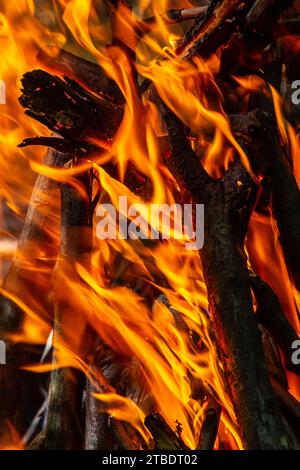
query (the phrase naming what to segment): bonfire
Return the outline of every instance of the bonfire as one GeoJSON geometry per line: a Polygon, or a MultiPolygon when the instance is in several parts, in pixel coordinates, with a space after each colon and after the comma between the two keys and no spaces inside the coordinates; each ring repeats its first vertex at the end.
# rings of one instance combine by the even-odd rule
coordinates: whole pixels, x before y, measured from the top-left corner
{"type": "Polygon", "coordinates": [[[0,448],[52,450],[283,450],[300,448],[300,232],[299,69],[300,1],[294,0],[1,0],[0,35],[1,116],[0,121],[1,282],[0,315],[1,362],[0,369],[0,448]]]}

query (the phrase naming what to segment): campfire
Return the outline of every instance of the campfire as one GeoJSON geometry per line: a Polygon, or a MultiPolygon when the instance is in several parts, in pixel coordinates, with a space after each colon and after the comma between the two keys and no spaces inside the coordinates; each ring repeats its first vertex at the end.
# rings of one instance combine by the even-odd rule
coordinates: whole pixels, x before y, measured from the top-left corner
{"type": "Polygon", "coordinates": [[[299,149],[300,97],[299,55],[300,51],[300,1],[293,0],[0,0],[0,78],[2,85],[0,112],[0,198],[1,204],[0,269],[0,333],[2,358],[0,368],[0,448],[51,450],[281,450],[300,449],[300,153],[299,149]]]}

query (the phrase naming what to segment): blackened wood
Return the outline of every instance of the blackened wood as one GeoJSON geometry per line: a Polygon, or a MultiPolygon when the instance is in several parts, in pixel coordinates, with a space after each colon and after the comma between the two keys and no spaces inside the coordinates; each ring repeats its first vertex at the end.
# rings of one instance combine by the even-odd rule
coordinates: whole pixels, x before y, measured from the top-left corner
{"type": "Polygon", "coordinates": [[[250,273],[250,281],[257,303],[257,313],[258,321],[264,325],[270,332],[273,336],[281,350],[285,360],[285,365],[287,369],[300,375],[300,366],[292,363],[291,359],[293,351],[292,346],[293,342],[300,339],[285,315],[278,299],[276,295],[269,285],[263,281],[256,275],[250,273]]]}
{"type": "Polygon", "coordinates": [[[259,328],[261,333],[264,351],[265,358],[268,369],[269,375],[279,383],[286,389],[288,389],[288,382],[287,378],[286,371],[282,362],[281,355],[279,348],[276,343],[274,338],[264,325],[259,324],[259,328]]]}
{"type": "MultiPolygon", "coordinates": [[[[52,321],[52,309],[50,304],[45,302],[51,287],[51,278],[58,250],[57,234],[59,229],[59,191],[57,182],[41,174],[37,177],[29,204],[23,228],[18,241],[18,245],[14,259],[3,286],[6,291],[22,301],[51,325],[52,321]],[[39,271],[39,276],[32,276],[33,269],[39,271]],[[42,305],[42,311],[38,310],[42,305]]],[[[0,389],[1,393],[0,424],[1,443],[7,431],[7,423],[11,422],[17,431],[22,435],[30,424],[28,420],[32,406],[33,395],[36,406],[33,416],[40,405],[42,398],[32,393],[32,387],[35,382],[38,390],[37,375],[33,373],[19,369],[23,366],[39,362],[42,351],[38,348],[19,343],[13,344],[5,335],[19,332],[24,318],[24,313],[14,302],[2,295],[0,299],[0,337],[5,340],[7,347],[6,356],[6,365],[0,366],[0,389]]],[[[60,168],[70,157],[52,150],[47,150],[43,164],[50,167],[60,168]]]]}
{"type": "Polygon", "coordinates": [[[205,203],[205,237],[204,246],[200,253],[219,352],[224,369],[226,383],[236,414],[245,449],[288,449],[290,444],[282,423],[279,407],[270,384],[264,358],[262,343],[253,309],[251,293],[243,246],[248,224],[257,196],[257,188],[253,181],[238,161],[233,165],[222,180],[210,180],[201,170],[198,186],[194,172],[194,167],[197,156],[192,156],[192,149],[186,153],[187,142],[178,123],[178,119],[165,108],[165,116],[170,135],[174,164],[177,169],[174,176],[184,181],[197,203],[205,203]],[[177,139],[178,134],[183,145],[181,153],[177,139]],[[182,164],[181,157],[186,163],[182,164]],[[190,159],[191,165],[187,164],[190,159]]]}
{"type": "MultiPolygon", "coordinates": [[[[82,335],[77,342],[83,346],[88,341],[86,336],[87,328],[82,326],[85,321],[80,315],[80,311],[76,311],[72,298],[65,298],[66,292],[64,288],[64,275],[76,282],[81,283],[75,268],[75,263],[79,263],[86,267],[89,266],[92,247],[93,206],[92,201],[92,172],[88,170],[76,176],[77,184],[80,185],[81,190],[76,186],[63,182],[61,186],[61,235],[60,256],[57,266],[54,292],[55,296],[54,329],[54,342],[71,348],[69,332],[66,328],[70,322],[70,314],[74,323],[78,322],[78,336],[82,335]]],[[[59,357],[55,349],[52,360],[54,367],[51,377],[49,392],[49,406],[45,434],[44,448],[51,450],[73,450],[83,448],[82,409],[83,390],[85,381],[83,373],[79,370],[68,367],[60,368],[57,362],[59,357]]],[[[73,165],[73,159],[69,163],[73,165]]]]}
{"type": "Polygon", "coordinates": [[[292,427],[299,440],[300,438],[300,403],[280,384],[276,380],[272,380],[272,385],[275,393],[279,401],[281,408],[289,423],[292,427]]]}
{"type": "Polygon", "coordinates": [[[44,146],[49,147],[63,153],[71,153],[77,157],[84,157],[88,156],[91,157],[96,154],[100,154],[102,150],[101,147],[85,142],[78,142],[64,139],[57,137],[36,137],[32,138],[27,138],[22,141],[17,147],[23,148],[29,146],[44,146]]]}
{"type": "Polygon", "coordinates": [[[170,427],[159,413],[152,413],[146,417],[145,421],[145,425],[151,433],[155,442],[155,449],[160,450],[183,450],[187,449],[184,443],[170,427]]]}
{"type": "Polygon", "coordinates": [[[248,12],[253,3],[254,0],[247,0],[243,2],[228,0],[223,0],[218,6],[218,3],[213,11],[208,11],[207,18],[196,27],[196,35],[194,30],[188,41],[184,41],[182,45],[177,49],[177,53],[184,55],[185,58],[191,58],[195,55],[199,55],[205,58],[207,58],[217,50],[220,46],[224,46],[233,34],[239,31],[248,12]]]}
{"type": "Polygon", "coordinates": [[[198,37],[208,24],[212,21],[212,17],[214,16],[214,11],[219,7],[223,0],[211,0],[207,11],[204,17],[198,18],[194,23],[191,28],[187,31],[184,37],[178,44],[176,50],[177,54],[181,54],[184,50],[188,49],[192,42],[196,41],[198,37]]]}
{"type": "Polygon", "coordinates": [[[281,144],[277,131],[276,123],[273,117],[263,112],[257,112],[248,133],[248,140],[245,145],[249,152],[254,166],[259,174],[265,177],[266,184],[270,192],[272,213],[277,225],[279,232],[279,239],[282,246],[287,266],[299,291],[300,287],[300,192],[290,162],[289,155],[285,146],[281,144]]]}
{"type": "Polygon", "coordinates": [[[124,422],[119,421],[111,417],[109,419],[109,428],[112,433],[115,443],[117,444],[118,450],[145,450],[148,448],[147,444],[130,423],[124,422]]]}
{"type": "Polygon", "coordinates": [[[258,40],[263,41],[265,45],[272,40],[273,33],[273,29],[282,14],[293,4],[294,0],[256,0],[256,1],[250,10],[245,21],[244,27],[243,29],[246,34],[250,34],[251,41],[257,42],[258,40]]]}
{"type": "MultiPolygon", "coordinates": [[[[207,4],[202,6],[197,6],[193,8],[171,9],[165,13],[161,15],[161,18],[165,24],[174,24],[179,23],[193,19],[197,19],[204,16],[207,12],[208,8],[207,4]]],[[[143,20],[137,25],[138,31],[140,35],[147,33],[153,29],[157,23],[157,16],[153,16],[147,18],[143,20]]]]}
{"type": "Polygon", "coordinates": [[[197,450],[213,450],[217,436],[221,413],[221,407],[213,398],[209,398],[204,414],[204,418],[202,424],[201,429],[198,446],[197,445],[197,450]]]}
{"type": "Polygon", "coordinates": [[[49,56],[46,52],[42,51],[38,54],[38,61],[52,73],[56,73],[60,72],[63,76],[66,75],[77,81],[83,86],[87,88],[91,91],[102,96],[104,98],[120,105],[124,103],[124,98],[116,83],[106,75],[102,67],[97,64],[88,61],[67,51],[62,50],[59,54],[54,57],[49,56]]]}
{"type": "Polygon", "coordinates": [[[63,80],[44,71],[40,70],[35,70],[24,75],[22,81],[22,94],[19,100],[21,105],[25,108],[26,114],[45,125],[51,130],[59,134],[68,140],[83,140],[93,138],[99,141],[110,141],[121,123],[123,112],[118,106],[112,104],[106,100],[98,98],[90,93],[76,82],[67,77],[63,80]]]}

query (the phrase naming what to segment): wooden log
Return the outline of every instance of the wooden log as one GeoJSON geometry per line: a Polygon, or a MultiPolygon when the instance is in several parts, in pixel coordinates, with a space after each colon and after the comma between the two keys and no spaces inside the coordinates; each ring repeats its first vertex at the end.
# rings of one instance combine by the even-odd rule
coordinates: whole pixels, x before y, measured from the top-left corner
{"type": "Polygon", "coordinates": [[[273,337],[267,328],[263,325],[259,323],[259,329],[261,333],[264,352],[266,362],[268,369],[269,375],[279,383],[285,388],[288,389],[288,382],[286,374],[286,371],[282,362],[280,351],[273,337]]]}
{"type": "Polygon", "coordinates": [[[104,384],[93,384],[89,383],[87,391],[86,410],[87,408],[86,421],[86,425],[85,448],[96,450],[103,450],[109,448],[114,448],[120,450],[136,450],[149,449],[149,446],[135,428],[128,422],[122,422],[109,415],[106,404],[94,397],[88,392],[104,393],[108,392],[118,394],[131,400],[146,414],[151,413],[154,407],[153,399],[146,385],[140,363],[133,357],[124,356],[116,352],[109,346],[101,341],[95,352],[91,369],[95,371],[95,377],[100,374],[103,378],[105,382],[104,384]]]}
{"type": "Polygon", "coordinates": [[[270,384],[264,359],[262,343],[254,313],[243,245],[249,220],[257,197],[257,188],[253,181],[238,161],[228,171],[222,180],[212,180],[202,167],[192,149],[187,150],[189,144],[185,138],[183,126],[174,115],[165,106],[164,117],[168,128],[172,150],[172,157],[175,177],[186,186],[194,197],[195,202],[205,204],[206,217],[204,246],[200,253],[216,337],[223,366],[227,386],[236,414],[245,449],[286,449],[291,446],[283,425],[279,408],[270,384]],[[195,170],[199,167],[195,176],[195,170]]]}
{"type": "Polygon", "coordinates": [[[88,61],[67,51],[61,50],[57,56],[48,55],[46,51],[40,51],[37,58],[40,64],[50,72],[55,74],[59,73],[63,76],[67,76],[75,80],[91,91],[116,104],[121,105],[124,103],[124,98],[116,83],[106,75],[102,67],[97,64],[88,61]]]}
{"type": "MultiPolygon", "coordinates": [[[[52,325],[52,306],[46,302],[50,288],[50,282],[58,250],[59,210],[59,194],[58,183],[43,175],[39,175],[34,186],[23,228],[19,238],[16,252],[10,269],[3,285],[4,290],[21,301],[52,325]],[[39,276],[32,276],[33,271],[39,271],[39,276]]],[[[2,295],[0,299],[0,337],[5,340],[7,347],[6,365],[2,365],[0,369],[0,386],[2,401],[2,405],[0,409],[0,434],[2,443],[7,430],[7,425],[10,421],[20,434],[24,433],[29,425],[28,417],[29,401],[32,402],[32,384],[36,379],[36,374],[21,370],[20,366],[38,362],[42,353],[41,349],[20,343],[14,344],[6,338],[6,334],[19,332],[24,319],[24,313],[13,301],[2,295]]],[[[47,150],[44,160],[44,165],[57,168],[61,167],[69,157],[53,150],[47,150]]],[[[42,397],[35,396],[37,410],[42,397]]]]}
{"type": "Polygon", "coordinates": [[[199,55],[205,58],[207,58],[217,50],[220,46],[224,46],[233,34],[239,31],[248,12],[252,5],[254,0],[247,0],[241,3],[239,0],[225,0],[220,2],[213,1],[204,20],[197,23],[186,36],[183,42],[177,47],[177,53],[185,58],[190,59],[195,55],[199,55]]]}
{"type": "Polygon", "coordinates": [[[273,35],[273,29],[282,14],[293,4],[294,0],[285,0],[284,2],[281,0],[256,0],[256,1],[248,13],[244,24],[243,31],[250,36],[250,42],[254,41],[254,44],[261,40],[263,45],[267,45],[267,43],[272,41],[273,35]]]}
{"type": "MultiPolygon", "coordinates": [[[[45,434],[44,450],[73,450],[83,448],[83,434],[81,417],[82,413],[82,403],[84,384],[85,380],[82,371],[68,367],[61,368],[59,362],[59,346],[66,346],[71,349],[77,346],[81,349],[73,352],[78,354],[85,350],[87,339],[85,321],[77,310],[75,300],[70,297],[66,298],[67,286],[64,281],[65,277],[75,282],[81,283],[75,268],[75,263],[79,263],[86,267],[89,266],[92,249],[92,233],[93,215],[92,192],[92,180],[91,171],[88,170],[76,176],[78,188],[65,183],[61,184],[61,235],[60,256],[56,270],[54,293],[55,297],[54,326],[54,343],[56,347],[53,353],[53,363],[54,369],[51,376],[49,392],[49,404],[45,434]],[[75,345],[71,331],[67,331],[71,326],[71,317],[73,324],[77,325],[77,337],[75,345]]],[[[73,165],[73,158],[69,163],[73,165]]]]}
{"type": "Polygon", "coordinates": [[[265,357],[273,390],[278,400],[282,413],[284,425],[296,449],[300,447],[298,439],[300,436],[299,428],[300,404],[288,391],[289,388],[285,370],[281,360],[280,354],[274,343],[274,340],[267,329],[260,324],[260,329],[262,333],[262,337],[265,357]]]}
{"type": "Polygon", "coordinates": [[[258,321],[264,325],[270,332],[276,341],[284,357],[285,365],[288,370],[300,375],[300,366],[292,363],[291,357],[293,352],[292,347],[293,342],[300,339],[287,319],[284,313],[277,297],[273,290],[263,281],[256,275],[250,273],[250,283],[256,299],[257,305],[257,313],[258,321]]]}
{"type": "Polygon", "coordinates": [[[67,140],[84,141],[90,139],[96,139],[97,143],[101,143],[101,141],[110,142],[121,122],[123,114],[122,109],[106,100],[98,98],[90,93],[76,82],[67,77],[63,80],[39,69],[24,75],[22,81],[22,94],[19,100],[21,105],[26,109],[25,113],[45,125],[54,132],[59,134],[67,140]]]}
{"type": "Polygon", "coordinates": [[[279,401],[280,406],[289,423],[292,427],[299,440],[300,438],[300,431],[299,433],[300,425],[300,403],[280,384],[276,380],[272,379],[271,381],[275,393],[279,401]]]}
{"type": "MultiPolygon", "coordinates": [[[[251,158],[254,170],[265,178],[265,183],[270,193],[272,214],[277,224],[279,232],[279,238],[288,268],[298,290],[300,290],[300,192],[290,164],[289,157],[287,150],[280,142],[275,121],[271,115],[258,111],[253,111],[251,114],[253,118],[250,126],[247,131],[247,143],[245,140],[245,146],[251,158]]],[[[232,119],[233,132],[235,125],[232,119]]]]}
{"type": "Polygon", "coordinates": [[[205,410],[204,417],[201,429],[197,450],[213,450],[218,433],[219,424],[221,413],[221,407],[213,398],[209,398],[205,410]]]}
{"type": "Polygon", "coordinates": [[[204,18],[200,17],[194,23],[188,30],[182,40],[178,42],[176,50],[176,54],[181,54],[189,48],[192,44],[194,42],[198,39],[202,32],[213,20],[215,16],[215,10],[220,6],[221,0],[212,0],[210,3],[204,18]]]}
{"type": "Polygon", "coordinates": [[[166,450],[170,451],[175,450],[187,450],[186,446],[183,442],[177,435],[170,427],[159,413],[152,413],[146,417],[145,421],[145,425],[151,433],[155,442],[155,449],[160,450],[166,450]]]}
{"type": "MultiPolygon", "coordinates": [[[[202,18],[207,12],[208,8],[207,4],[203,4],[192,8],[172,9],[169,10],[165,13],[160,16],[163,22],[170,25],[175,24],[194,19],[202,18]]],[[[135,27],[140,38],[155,28],[158,24],[157,17],[153,16],[144,19],[136,24],[135,27]]]]}

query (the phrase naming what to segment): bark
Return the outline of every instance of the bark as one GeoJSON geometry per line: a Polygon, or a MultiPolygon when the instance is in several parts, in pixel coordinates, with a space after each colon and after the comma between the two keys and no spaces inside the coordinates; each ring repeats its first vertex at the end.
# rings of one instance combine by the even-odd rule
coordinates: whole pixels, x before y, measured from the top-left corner
{"type": "Polygon", "coordinates": [[[295,448],[299,449],[300,445],[298,440],[300,435],[299,430],[300,404],[288,391],[289,387],[285,370],[282,363],[279,351],[276,347],[273,339],[267,329],[260,325],[260,331],[261,329],[265,356],[270,376],[270,378],[273,390],[278,400],[282,412],[284,425],[293,443],[295,448]]]}

